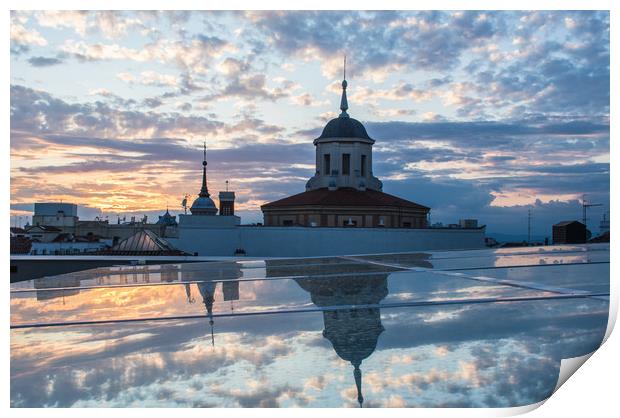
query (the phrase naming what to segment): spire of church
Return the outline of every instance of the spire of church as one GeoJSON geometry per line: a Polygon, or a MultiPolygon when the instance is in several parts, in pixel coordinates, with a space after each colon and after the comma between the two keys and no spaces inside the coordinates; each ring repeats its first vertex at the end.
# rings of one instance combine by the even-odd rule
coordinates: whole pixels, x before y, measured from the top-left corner
{"type": "Polygon", "coordinates": [[[362,362],[358,362],[360,363],[354,364],[354,377],[356,385],[357,391],[357,398],[360,408],[363,407],[363,403],[364,399],[362,395],[361,380],[361,371],[359,367],[361,363],[362,362]]]}
{"type": "Polygon", "coordinates": [[[201,190],[199,194],[200,197],[209,197],[210,195],[208,191],[206,177],[206,168],[207,164],[206,155],[206,141],[204,141],[203,158],[203,163],[202,161],[203,168],[202,185],[201,190]]]}
{"type": "Polygon", "coordinates": [[[344,64],[343,77],[342,86],[343,90],[341,100],[340,108],[342,112],[339,116],[339,117],[344,118],[348,118],[349,116],[346,111],[348,110],[348,105],[346,93],[347,84],[346,77],[346,56],[345,54],[344,60],[344,64]]]}

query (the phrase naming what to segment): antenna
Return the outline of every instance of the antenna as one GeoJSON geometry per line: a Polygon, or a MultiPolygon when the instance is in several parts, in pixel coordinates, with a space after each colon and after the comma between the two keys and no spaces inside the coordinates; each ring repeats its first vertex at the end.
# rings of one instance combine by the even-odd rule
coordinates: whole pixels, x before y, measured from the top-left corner
{"type": "Polygon", "coordinates": [[[587,232],[587,209],[591,207],[603,206],[602,205],[602,204],[587,203],[586,199],[585,198],[585,193],[582,197],[582,222],[584,225],[587,232]]]}
{"type": "Polygon", "coordinates": [[[532,211],[530,207],[528,210],[528,241],[527,239],[528,246],[531,242],[531,235],[532,217],[532,211]]]}
{"type": "Polygon", "coordinates": [[[343,76],[343,80],[346,80],[346,55],[344,55],[344,61],[343,76]]]}
{"type": "Polygon", "coordinates": [[[229,190],[229,180],[227,180],[225,181],[226,187],[226,192],[230,191],[229,190]]]}

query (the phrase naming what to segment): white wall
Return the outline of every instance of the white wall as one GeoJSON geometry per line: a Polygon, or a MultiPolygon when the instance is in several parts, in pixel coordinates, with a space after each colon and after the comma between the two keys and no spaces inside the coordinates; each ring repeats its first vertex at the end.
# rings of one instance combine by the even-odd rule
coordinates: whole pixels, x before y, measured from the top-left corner
{"type": "Polygon", "coordinates": [[[425,250],[454,249],[467,249],[484,248],[484,230],[474,229],[412,229],[370,228],[322,228],[300,227],[241,227],[226,228],[179,228],[179,239],[167,238],[169,242],[177,248],[192,254],[197,253],[201,256],[231,256],[238,247],[244,249],[248,257],[292,257],[401,252],[425,250]]]}

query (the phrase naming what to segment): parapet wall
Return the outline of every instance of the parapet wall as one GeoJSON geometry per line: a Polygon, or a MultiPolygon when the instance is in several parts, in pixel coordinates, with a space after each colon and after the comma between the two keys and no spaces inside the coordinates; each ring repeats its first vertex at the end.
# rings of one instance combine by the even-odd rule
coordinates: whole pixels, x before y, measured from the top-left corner
{"type": "Polygon", "coordinates": [[[446,229],[344,228],[278,227],[268,227],[241,226],[230,228],[179,228],[179,238],[167,240],[179,249],[192,254],[197,253],[201,256],[232,256],[236,249],[243,249],[248,257],[302,257],[415,251],[428,250],[475,249],[484,248],[484,229],[446,229]]]}

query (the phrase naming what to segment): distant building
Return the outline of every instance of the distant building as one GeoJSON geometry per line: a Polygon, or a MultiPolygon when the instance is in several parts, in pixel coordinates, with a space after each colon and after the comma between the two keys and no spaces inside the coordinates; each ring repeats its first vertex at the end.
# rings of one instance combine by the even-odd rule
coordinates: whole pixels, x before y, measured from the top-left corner
{"type": "Polygon", "coordinates": [[[553,237],[553,244],[568,244],[585,243],[587,238],[586,226],[582,223],[577,221],[564,221],[553,225],[553,231],[552,229],[553,237]]]}
{"type": "Polygon", "coordinates": [[[34,214],[32,218],[32,222],[33,226],[41,225],[61,228],[67,232],[75,233],[75,228],[78,220],[77,209],[77,205],[70,203],[34,203],[34,214]]]}
{"type": "Polygon", "coordinates": [[[42,243],[55,241],[54,240],[64,231],[60,228],[55,226],[42,225],[36,224],[28,228],[26,232],[31,240],[35,242],[42,242],[42,243]]]}
{"type": "Polygon", "coordinates": [[[182,214],[179,215],[179,230],[200,230],[204,228],[231,228],[240,225],[240,218],[234,214],[235,193],[232,191],[219,192],[220,204],[219,216],[215,216],[218,210],[214,202],[210,197],[208,189],[206,170],[207,165],[206,154],[206,142],[203,149],[202,174],[202,185],[198,196],[192,204],[190,210],[192,215],[182,214]]]}
{"type": "Polygon", "coordinates": [[[147,223],[147,216],[137,220],[133,216],[130,221],[121,221],[120,216],[117,223],[111,223],[106,219],[80,220],[77,215],[77,205],[70,203],[34,203],[35,210],[32,220],[33,225],[26,228],[28,236],[36,242],[52,242],[58,234],[70,234],[79,239],[83,237],[88,241],[92,242],[95,237],[102,239],[111,239],[117,242],[130,236],[141,230],[149,230],[163,237],[175,237],[177,225],[176,216],[171,215],[168,210],[159,219],[158,223],[147,223]]]}
{"type": "Polygon", "coordinates": [[[32,246],[32,241],[23,235],[11,235],[10,240],[10,254],[29,254],[32,246]]]}
{"type": "Polygon", "coordinates": [[[373,175],[372,162],[372,147],[375,142],[368,134],[363,124],[347,114],[348,106],[346,93],[347,83],[346,79],[342,81],[341,113],[338,117],[329,121],[318,138],[314,140],[316,151],[316,173],[307,183],[305,192],[262,205],[265,226],[357,227],[414,228],[427,228],[430,208],[383,192],[381,181],[373,175]]]}
{"type": "Polygon", "coordinates": [[[478,226],[478,220],[476,219],[460,219],[459,222],[459,226],[462,228],[477,228],[478,226]]]}
{"type": "Polygon", "coordinates": [[[174,216],[170,214],[168,209],[166,209],[165,215],[159,216],[159,220],[155,223],[158,225],[171,226],[176,227],[177,225],[176,216],[174,216]]]}
{"type": "Polygon", "coordinates": [[[99,254],[104,255],[135,256],[164,256],[185,255],[184,251],[179,251],[171,245],[164,239],[159,237],[151,231],[146,230],[142,230],[116,244],[112,248],[100,251],[99,254]]]}

